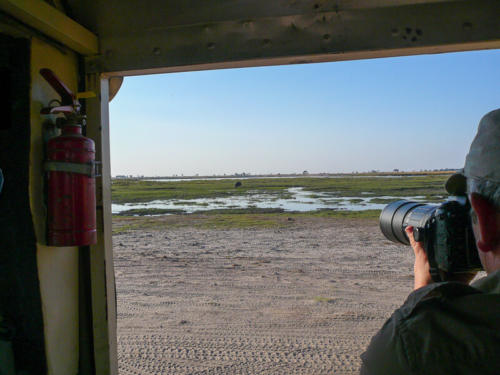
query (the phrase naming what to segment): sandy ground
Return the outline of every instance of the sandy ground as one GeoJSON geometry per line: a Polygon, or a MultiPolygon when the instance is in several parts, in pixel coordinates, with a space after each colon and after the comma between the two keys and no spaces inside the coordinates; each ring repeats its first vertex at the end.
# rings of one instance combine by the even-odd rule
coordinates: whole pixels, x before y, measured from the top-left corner
{"type": "Polygon", "coordinates": [[[359,355],[363,352],[371,337],[396,308],[402,303],[412,288],[412,253],[410,248],[393,244],[382,237],[376,221],[346,219],[314,220],[301,219],[284,229],[209,230],[190,228],[136,231],[114,235],[114,242],[118,311],[119,365],[121,375],[138,374],[351,374],[359,372],[359,355]]]}

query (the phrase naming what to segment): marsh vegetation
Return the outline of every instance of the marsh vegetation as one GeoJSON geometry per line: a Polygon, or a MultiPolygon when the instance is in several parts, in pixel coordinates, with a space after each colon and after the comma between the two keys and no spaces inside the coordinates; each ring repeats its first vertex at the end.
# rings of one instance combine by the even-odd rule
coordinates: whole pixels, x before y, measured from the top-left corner
{"type": "Polygon", "coordinates": [[[292,178],[267,178],[245,179],[236,189],[234,179],[214,179],[170,181],[132,180],[114,180],[112,185],[113,213],[120,216],[120,222],[129,223],[122,227],[150,227],[154,221],[159,223],[165,220],[152,220],[148,217],[169,215],[170,224],[201,226],[207,228],[276,227],[285,225],[295,217],[352,218],[377,218],[382,207],[397,199],[414,199],[429,202],[441,201],[446,194],[444,190],[444,182],[449,175],[402,176],[353,176],[329,178],[300,177],[292,178]],[[181,219],[180,216],[189,216],[181,219]]]}
{"type": "Polygon", "coordinates": [[[154,181],[129,179],[121,180],[113,180],[112,189],[113,203],[130,203],[149,202],[159,200],[182,200],[202,198],[210,198],[251,195],[258,193],[272,194],[281,198],[290,196],[286,189],[300,187],[313,193],[329,193],[334,196],[343,197],[354,197],[368,194],[375,197],[384,196],[422,196],[429,201],[440,199],[445,192],[443,187],[448,175],[439,174],[437,175],[413,176],[385,176],[381,178],[377,176],[358,176],[331,178],[300,177],[292,178],[271,178],[245,179],[237,189],[233,179],[217,179],[174,181],[154,181]]]}

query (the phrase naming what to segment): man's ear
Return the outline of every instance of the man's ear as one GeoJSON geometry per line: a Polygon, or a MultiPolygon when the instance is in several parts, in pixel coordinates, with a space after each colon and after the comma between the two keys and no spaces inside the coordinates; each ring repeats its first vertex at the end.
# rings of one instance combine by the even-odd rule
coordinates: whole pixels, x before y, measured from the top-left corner
{"type": "Polygon", "coordinates": [[[478,248],[483,252],[488,252],[496,248],[500,241],[497,223],[497,212],[496,207],[483,197],[473,192],[470,197],[471,205],[475,212],[477,217],[477,225],[479,229],[480,238],[476,238],[478,248]]]}

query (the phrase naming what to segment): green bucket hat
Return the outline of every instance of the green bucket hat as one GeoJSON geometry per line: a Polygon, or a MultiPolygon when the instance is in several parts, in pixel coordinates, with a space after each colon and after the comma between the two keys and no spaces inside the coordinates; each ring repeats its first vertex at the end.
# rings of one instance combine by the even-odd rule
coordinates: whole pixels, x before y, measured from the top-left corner
{"type": "Polygon", "coordinates": [[[458,171],[447,180],[445,187],[448,193],[455,195],[462,195],[466,193],[466,184],[467,178],[479,180],[488,180],[500,184],[500,108],[486,114],[481,120],[479,124],[477,133],[470,147],[463,169],[458,171]]]}

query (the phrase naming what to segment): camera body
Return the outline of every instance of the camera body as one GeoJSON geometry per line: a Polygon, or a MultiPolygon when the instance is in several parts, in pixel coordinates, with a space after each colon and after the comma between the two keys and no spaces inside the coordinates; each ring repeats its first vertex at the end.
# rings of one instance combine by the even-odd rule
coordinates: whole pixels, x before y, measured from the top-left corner
{"type": "Polygon", "coordinates": [[[451,196],[444,202],[440,204],[428,204],[403,200],[394,202],[385,207],[380,216],[380,228],[385,237],[394,242],[410,245],[410,243],[405,231],[407,226],[414,226],[414,234],[415,241],[422,242],[429,261],[432,279],[437,282],[447,280],[450,275],[454,274],[475,272],[482,269],[477,250],[476,243],[472,229],[470,214],[470,205],[466,196],[451,196]]]}

